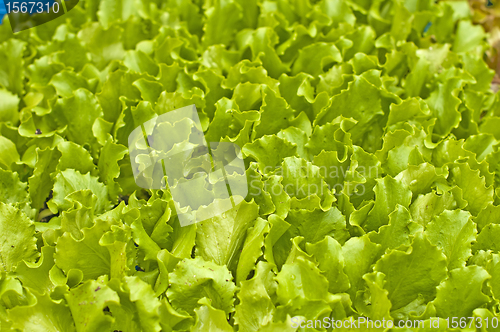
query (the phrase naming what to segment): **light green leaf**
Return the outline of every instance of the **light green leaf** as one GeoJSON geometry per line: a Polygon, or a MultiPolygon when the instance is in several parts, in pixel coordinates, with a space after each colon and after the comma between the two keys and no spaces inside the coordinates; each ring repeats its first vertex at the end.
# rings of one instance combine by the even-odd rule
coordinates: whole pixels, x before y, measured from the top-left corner
{"type": "Polygon", "coordinates": [[[277,53],[275,45],[279,43],[279,36],[271,27],[260,27],[254,30],[241,30],[236,36],[236,42],[240,50],[242,50],[248,47],[252,51],[253,60],[259,59],[262,63],[263,67],[268,71],[270,77],[277,79],[280,75],[289,70],[287,65],[283,64],[277,53]]]}
{"type": "Polygon", "coordinates": [[[486,270],[478,266],[467,266],[450,271],[450,277],[438,286],[436,298],[433,302],[437,313],[441,317],[445,318],[458,317],[470,317],[474,309],[479,307],[488,302],[490,298],[482,292],[484,282],[491,277],[486,270]]]}
{"type": "Polygon", "coordinates": [[[344,272],[344,268],[345,264],[341,245],[333,238],[327,235],[323,240],[313,244],[307,243],[306,248],[307,252],[313,256],[318,263],[318,267],[323,275],[328,279],[329,285],[329,292],[333,294],[345,292],[348,290],[350,285],[348,276],[344,272]]]}
{"type": "Polygon", "coordinates": [[[24,213],[11,205],[0,202],[0,223],[1,233],[6,235],[0,246],[1,267],[2,271],[10,272],[14,271],[17,265],[24,260],[29,262],[34,260],[38,257],[38,253],[36,249],[35,226],[32,221],[28,219],[24,213]]]}
{"type": "Polygon", "coordinates": [[[281,164],[282,159],[286,157],[296,156],[297,147],[289,142],[274,135],[266,135],[255,140],[251,143],[247,143],[242,149],[243,154],[247,157],[251,157],[257,161],[260,171],[265,174],[275,171],[281,164]]]}
{"type": "Polygon", "coordinates": [[[491,250],[495,252],[500,252],[500,246],[497,240],[500,235],[500,224],[489,224],[481,230],[477,237],[476,241],[472,247],[472,251],[475,252],[479,250],[491,250]]]}
{"type": "Polygon", "coordinates": [[[485,265],[486,269],[491,276],[491,279],[487,281],[491,289],[493,296],[495,299],[499,299],[500,297],[500,257],[498,254],[494,254],[491,260],[485,265]]]}
{"type": "Polygon", "coordinates": [[[375,265],[375,271],[384,273],[386,276],[386,283],[384,287],[390,292],[388,297],[392,304],[392,310],[396,310],[405,306],[415,300],[420,293],[427,301],[432,300],[436,294],[436,288],[442,280],[446,279],[446,258],[440,250],[431,244],[427,238],[419,232],[414,238],[411,247],[407,252],[397,251],[393,251],[383,256],[375,265]]]}
{"type": "Polygon", "coordinates": [[[0,89],[0,100],[2,100],[2,104],[0,106],[0,122],[10,122],[10,124],[15,125],[19,120],[18,108],[20,100],[18,96],[14,94],[7,90],[0,89]]]}
{"type": "Polygon", "coordinates": [[[295,75],[300,72],[304,72],[313,75],[318,75],[323,73],[323,68],[332,64],[337,63],[342,61],[342,56],[335,44],[333,43],[318,42],[303,48],[299,51],[299,55],[292,68],[292,74],[295,75]]]}
{"type": "Polygon", "coordinates": [[[291,203],[297,202],[302,204],[312,210],[316,206],[320,207],[324,210],[327,210],[334,199],[328,186],[321,176],[319,167],[315,166],[311,163],[303,159],[295,157],[287,157],[283,159],[282,167],[276,171],[276,174],[283,176],[282,184],[286,192],[292,199],[291,203]]]}
{"type": "MultiPolygon", "coordinates": [[[[248,203],[244,201],[242,203],[228,211],[223,212],[222,214],[202,221],[197,224],[196,249],[196,253],[208,261],[212,261],[219,265],[226,265],[230,271],[236,271],[237,259],[242,248],[247,234],[247,229],[253,226],[258,215],[258,206],[254,203],[248,203]]],[[[203,213],[201,211],[197,216],[203,213]]],[[[217,204],[216,200],[213,204],[217,204]]]]}
{"type": "Polygon", "coordinates": [[[54,196],[48,203],[50,210],[56,213],[60,210],[66,210],[71,207],[70,202],[65,198],[70,194],[80,190],[90,189],[98,199],[96,203],[95,210],[97,214],[103,213],[105,211],[111,206],[108,197],[108,190],[106,186],[98,181],[99,180],[88,173],[84,175],[72,169],[68,169],[61,172],[55,177],[54,191],[54,196]]]}
{"type": "Polygon", "coordinates": [[[436,124],[434,128],[436,134],[444,137],[450,133],[452,129],[457,127],[462,118],[458,108],[461,102],[461,101],[457,96],[464,81],[456,77],[452,77],[443,83],[438,83],[437,89],[432,92],[430,96],[426,101],[433,114],[436,118],[436,124]]]}
{"type": "Polygon", "coordinates": [[[136,276],[127,276],[122,279],[122,283],[117,279],[113,279],[107,285],[118,294],[120,299],[119,305],[114,302],[108,302],[109,309],[115,319],[112,329],[127,331],[137,331],[141,330],[148,331],[157,332],[161,331],[159,311],[160,313],[160,301],[156,297],[150,285],[136,276]]]}
{"type": "Polygon", "coordinates": [[[417,166],[412,165],[408,165],[407,169],[397,175],[395,179],[400,181],[411,190],[414,198],[421,194],[426,194],[430,189],[432,185],[436,182],[445,182],[446,178],[448,174],[445,170],[436,169],[432,164],[424,163],[417,166]]]}
{"type": "Polygon", "coordinates": [[[385,283],[384,274],[379,272],[372,272],[364,275],[363,278],[366,283],[366,289],[363,294],[363,297],[357,297],[356,308],[365,316],[373,320],[391,320],[390,311],[392,305],[388,297],[389,292],[383,288],[385,283]]]}
{"type": "Polygon", "coordinates": [[[389,214],[393,212],[398,204],[408,208],[411,201],[411,192],[405,183],[397,179],[393,179],[391,176],[387,176],[382,179],[377,179],[377,184],[374,189],[376,198],[375,199],[375,203],[373,209],[369,212],[367,220],[364,228],[369,231],[377,230],[382,226],[388,224],[389,220],[389,214]]]}
{"type": "Polygon", "coordinates": [[[427,237],[431,243],[441,249],[447,257],[449,270],[460,267],[464,267],[466,262],[471,255],[471,242],[474,241],[477,233],[474,223],[472,222],[470,213],[459,210],[452,211],[446,210],[434,217],[431,223],[427,224],[426,231],[427,237]]]}
{"type": "Polygon", "coordinates": [[[262,261],[257,263],[255,275],[252,279],[241,282],[241,288],[238,297],[240,301],[235,310],[235,322],[239,327],[242,332],[254,331],[272,322],[275,309],[272,298],[276,290],[277,285],[274,280],[275,274],[271,271],[272,265],[262,261]]]}
{"type": "Polygon", "coordinates": [[[389,216],[389,224],[380,227],[378,232],[372,232],[368,233],[371,241],[381,245],[381,251],[385,252],[389,249],[398,249],[409,246],[411,242],[410,236],[421,227],[413,221],[408,209],[403,206],[398,204],[393,212],[389,216]]]}
{"type": "Polygon", "coordinates": [[[16,95],[21,96],[24,94],[25,62],[23,54],[27,45],[28,44],[24,41],[12,38],[0,44],[0,85],[16,95]]]}
{"type": "Polygon", "coordinates": [[[462,52],[464,53],[477,51],[478,46],[480,46],[486,36],[482,27],[481,26],[473,25],[470,21],[466,20],[461,20],[458,24],[457,32],[457,36],[455,37],[452,49],[453,51],[458,53],[462,52]]]}
{"type": "Polygon", "coordinates": [[[36,291],[41,294],[52,291],[55,286],[49,276],[49,272],[54,265],[53,256],[56,248],[47,245],[42,247],[40,259],[36,263],[21,261],[18,265],[15,272],[16,277],[23,283],[23,286],[36,291]]]}
{"type": "Polygon", "coordinates": [[[73,92],[73,96],[67,98],[59,99],[56,104],[51,114],[55,121],[61,126],[67,126],[66,135],[70,140],[78,144],[82,145],[86,143],[91,144],[95,139],[91,129],[95,120],[102,115],[102,110],[93,94],[85,89],[79,89],[73,92]]]}
{"type": "Polygon", "coordinates": [[[278,133],[282,129],[288,128],[294,117],[294,113],[290,106],[287,104],[286,100],[281,97],[269,87],[264,87],[262,90],[263,98],[263,102],[260,110],[261,114],[260,121],[254,129],[256,139],[265,135],[270,135],[278,133]]]}
{"type": "Polygon", "coordinates": [[[325,276],[321,274],[319,269],[311,262],[300,256],[295,259],[294,263],[283,265],[282,269],[275,279],[278,283],[277,290],[276,290],[278,302],[283,305],[291,304],[292,300],[294,306],[299,306],[303,303],[307,303],[307,301],[315,301],[325,299],[328,292],[328,282],[325,276]]]}
{"type": "Polygon", "coordinates": [[[460,163],[453,167],[450,172],[454,181],[458,187],[462,189],[463,193],[463,197],[468,203],[466,209],[471,212],[471,214],[475,216],[490,203],[493,203],[493,186],[486,187],[484,176],[481,178],[479,170],[472,170],[468,164],[464,163],[460,163]]]}
{"type": "Polygon", "coordinates": [[[217,309],[211,306],[209,300],[206,298],[202,298],[199,302],[202,306],[195,309],[196,317],[196,322],[194,326],[191,330],[196,332],[209,331],[232,332],[233,328],[229,324],[226,318],[225,312],[223,310],[217,309]]]}
{"type": "Polygon", "coordinates": [[[99,242],[104,233],[108,231],[110,226],[105,221],[97,221],[93,227],[82,229],[84,237],[80,240],[76,240],[68,233],[64,233],[58,240],[56,246],[56,250],[54,258],[57,266],[67,273],[71,269],[78,269],[82,271],[85,280],[90,279],[95,279],[102,275],[110,275],[111,264],[109,251],[106,247],[101,246],[99,242]]]}
{"type": "Polygon", "coordinates": [[[13,327],[21,330],[22,331],[45,332],[58,332],[63,331],[72,332],[77,331],[71,313],[66,304],[62,300],[56,301],[52,300],[48,294],[36,296],[36,302],[34,305],[26,306],[18,306],[8,311],[8,318],[13,322],[13,327]]]}
{"type": "Polygon", "coordinates": [[[242,281],[246,280],[249,274],[255,267],[257,261],[263,254],[262,248],[264,245],[264,240],[265,234],[269,232],[270,226],[268,222],[261,218],[257,218],[255,224],[247,230],[247,235],[240,255],[236,273],[236,283],[239,285],[242,281]]]}
{"type": "Polygon", "coordinates": [[[68,70],[64,70],[52,76],[52,77],[49,83],[54,86],[58,95],[63,97],[68,98],[72,96],[74,91],[81,88],[91,90],[89,86],[88,81],[80,75],[68,70]]]}
{"type": "Polygon", "coordinates": [[[47,148],[43,150],[37,149],[36,152],[36,162],[33,174],[28,180],[29,186],[29,192],[33,207],[40,210],[43,206],[53,187],[54,183],[51,174],[53,173],[60,162],[61,152],[56,149],[47,148]]]}
{"type": "Polygon", "coordinates": [[[113,317],[104,313],[103,309],[113,302],[118,305],[119,303],[119,297],[115,292],[103,283],[94,280],[90,280],[75,288],[70,290],[65,296],[72,314],[74,318],[77,331],[89,331],[106,330],[110,329],[114,319],[113,317]]]}
{"type": "Polygon", "coordinates": [[[30,203],[30,201],[27,189],[27,184],[20,181],[18,172],[7,171],[0,169],[0,202],[12,205],[19,208],[24,209],[25,205],[30,203]]]}
{"type": "Polygon", "coordinates": [[[91,172],[92,176],[96,167],[94,163],[93,159],[88,150],[79,145],[72,142],[65,141],[57,144],[57,149],[61,152],[61,156],[57,165],[57,170],[62,171],[69,169],[74,169],[78,171],[83,174],[91,172]]]}
{"type": "Polygon", "coordinates": [[[194,309],[200,306],[198,302],[201,298],[206,297],[211,300],[211,304],[214,308],[222,310],[227,314],[234,311],[233,298],[236,288],[235,284],[233,283],[231,274],[225,266],[220,266],[210,261],[206,261],[199,257],[192,259],[185,259],[179,262],[177,266],[173,272],[169,274],[169,279],[171,285],[167,291],[167,295],[175,309],[179,309],[190,314],[194,314],[194,309]]]}
{"type": "Polygon", "coordinates": [[[345,263],[344,271],[349,278],[351,286],[348,292],[351,296],[351,298],[356,298],[357,290],[362,290],[364,286],[362,276],[371,271],[372,264],[374,264],[380,256],[380,250],[381,246],[371,242],[368,236],[365,235],[360,237],[353,237],[346,242],[342,248],[342,253],[345,263]]]}
{"type": "Polygon", "coordinates": [[[475,217],[474,221],[477,225],[478,231],[481,231],[482,229],[490,224],[496,224],[500,223],[500,206],[494,206],[493,204],[489,204],[487,207],[480,211],[476,218],[475,217]]]}
{"type": "Polygon", "coordinates": [[[116,183],[115,180],[120,174],[120,170],[119,163],[124,157],[128,152],[128,150],[125,146],[114,143],[110,136],[101,150],[98,166],[100,179],[103,183],[107,185],[109,195],[112,199],[116,199],[116,197],[121,191],[119,184],[116,183]]]}
{"type": "Polygon", "coordinates": [[[86,25],[83,29],[78,32],[78,38],[89,52],[92,61],[98,69],[102,69],[113,60],[121,60],[124,58],[125,54],[124,48],[122,40],[123,30],[120,26],[116,25],[109,26],[109,29],[105,29],[96,22],[92,24],[86,25]]]}
{"type": "Polygon", "coordinates": [[[214,3],[207,4],[206,13],[207,17],[204,28],[205,32],[203,40],[203,44],[206,46],[217,44],[226,44],[232,41],[234,34],[241,26],[243,14],[241,6],[236,1],[230,0],[220,0],[214,3]],[[228,20],[221,20],[222,17],[228,18],[228,20]]]}
{"type": "Polygon", "coordinates": [[[292,210],[290,212],[285,220],[291,225],[290,229],[288,230],[292,237],[298,236],[299,235],[304,237],[306,242],[313,243],[323,240],[326,236],[330,236],[343,245],[349,237],[346,227],[345,217],[336,207],[332,207],[325,211],[320,209],[308,210],[292,210]]]}
{"type": "Polygon", "coordinates": [[[450,190],[441,192],[439,195],[434,191],[425,195],[421,195],[410,205],[410,209],[412,216],[416,222],[425,227],[435,216],[440,214],[445,210],[453,210],[458,208],[462,209],[468,204],[462,198],[462,189],[455,187],[450,190]]]}
{"type": "Polygon", "coordinates": [[[20,157],[16,147],[14,143],[6,137],[0,136],[0,167],[7,170],[11,169],[12,164],[18,161],[20,161],[20,157]]]}

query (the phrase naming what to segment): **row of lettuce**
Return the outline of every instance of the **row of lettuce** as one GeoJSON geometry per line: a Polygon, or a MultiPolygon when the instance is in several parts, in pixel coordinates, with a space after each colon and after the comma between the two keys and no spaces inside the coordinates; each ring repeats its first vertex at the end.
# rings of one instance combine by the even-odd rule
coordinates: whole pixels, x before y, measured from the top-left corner
{"type": "MultiPolygon", "coordinates": [[[[206,1],[88,0],[53,22],[13,35],[7,22],[0,27],[0,228],[5,237],[1,244],[0,331],[303,331],[293,323],[299,318],[308,320],[369,318],[373,320],[428,320],[432,317],[476,317],[481,323],[497,317],[500,292],[499,222],[500,96],[489,89],[494,74],[483,60],[488,47],[483,29],[471,23],[467,1],[385,0],[206,1]],[[136,187],[128,154],[128,135],[138,126],[155,116],[195,103],[208,142],[233,142],[243,148],[250,193],[240,206],[221,215],[187,227],[180,227],[169,190],[146,190],[136,187]]],[[[495,331],[492,325],[477,330],[495,331]]],[[[326,330],[317,326],[305,330],[326,330]]]]}

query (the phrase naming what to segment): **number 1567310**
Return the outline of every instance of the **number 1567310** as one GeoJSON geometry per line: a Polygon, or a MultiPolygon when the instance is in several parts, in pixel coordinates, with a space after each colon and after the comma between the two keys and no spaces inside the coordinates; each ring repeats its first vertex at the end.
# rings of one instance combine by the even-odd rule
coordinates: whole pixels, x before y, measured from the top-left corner
{"type": "Polygon", "coordinates": [[[27,13],[31,14],[38,13],[48,13],[52,12],[54,13],[58,13],[60,9],[59,2],[48,3],[50,2],[29,2],[5,2],[6,9],[8,14],[11,13],[27,13]]]}

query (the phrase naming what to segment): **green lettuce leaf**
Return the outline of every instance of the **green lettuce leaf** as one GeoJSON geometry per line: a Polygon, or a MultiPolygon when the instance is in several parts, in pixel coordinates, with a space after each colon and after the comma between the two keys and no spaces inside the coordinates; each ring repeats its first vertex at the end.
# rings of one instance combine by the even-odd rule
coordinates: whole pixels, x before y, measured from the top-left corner
{"type": "Polygon", "coordinates": [[[392,310],[397,310],[407,305],[416,299],[421,294],[427,302],[431,300],[436,296],[436,288],[446,277],[446,259],[443,253],[437,248],[431,244],[425,236],[420,233],[414,237],[411,247],[407,252],[399,251],[393,251],[383,256],[375,265],[375,271],[384,273],[386,276],[386,283],[384,287],[389,293],[388,297],[392,304],[392,310]]]}
{"type": "Polygon", "coordinates": [[[185,259],[179,262],[176,268],[169,276],[170,286],[167,291],[167,295],[174,308],[188,313],[193,315],[195,309],[201,306],[198,301],[205,297],[211,300],[211,307],[224,311],[226,315],[234,311],[234,295],[236,287],[232,280],[232,276],[225,266],[220,266],[210,261],[198,257],[194,259],[185,259]]]}
{"type": "Polygon", "coordinates": [[[489,296],[482,292],[482,288],[485,281],[491,277],[486,270],[478,266],[467,266],[450,271],[450,277],[438,286],[436,298],[433,302],[436,308],[436,313],[441,317],[447,318],[452,317],[469,317],[474,309],[481,306],[490,300],[489,296]]]}
{"type": "Polygon", "coordinates": [[[32,262],[38,257],[38,252],[36,247],[35,226],[33,222],[27,218],[25,214],[17,208],[11,205],[0,202],[0,225],[3,234],[10,234],[2,243],[0,253],[2,271],[9,272],[13,272],[18,264],[23,261],[32,262]]]}

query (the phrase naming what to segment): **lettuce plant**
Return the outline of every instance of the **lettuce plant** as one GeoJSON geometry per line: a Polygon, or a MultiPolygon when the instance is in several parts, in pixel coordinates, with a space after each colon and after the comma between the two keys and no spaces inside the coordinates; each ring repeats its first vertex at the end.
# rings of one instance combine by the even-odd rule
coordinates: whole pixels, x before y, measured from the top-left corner
{"type": "MultiPolygon", "coordinates": [[[[482,325],[479,331],[496,331],[494,321],[498,322],[500,294],[500,95],[490,90],[494,74],[484,60],[490,49],[483,27],[472,23],[468,1],[396,0],[168,0],[86,0],[61,18],[13,35],[6,17],[0,28],[0,331],[127,331],[328,331],[324,325],[307,326],[306,322],[335,320],[354,323],[368,320],[398,322],[422,320],[427,327],[436,322],[461,329],[482,325]],[[194,104],[207,142],[229,142],[241,147],[249,190],[245,200],[229,211],[182,228],[169,189],[143,189],[136,184],[129,154],[128,138],[134,130],[154,117],[194,104]]],[[[219,198],[202,185],[191,192],[201,207],[219,203],[219,198]]],[[[177,144],[189,144],[191,130],[177,144]]]]}

